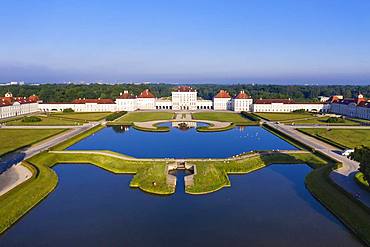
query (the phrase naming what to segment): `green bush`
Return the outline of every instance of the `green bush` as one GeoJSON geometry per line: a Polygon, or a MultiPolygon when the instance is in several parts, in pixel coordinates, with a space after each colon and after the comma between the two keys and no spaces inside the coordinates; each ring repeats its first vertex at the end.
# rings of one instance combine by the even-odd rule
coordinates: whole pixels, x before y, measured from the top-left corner
{"type": "Polygon", "coordinates": [[[325,121],[328,123],[345,123],[345,120],[342,118],[334,117],[330,117],[325,121]]]}
{"type": "Polygon", "coordinates": [[[297,109],[299,110],[295,110],[292,112],[297,113],[304,113],[307,111],[304,109],[297,109]]]}
{"type": "Polygon", "coordinates": [[[40,122],[43,120],[39,117],[34,116],[30,116],[28,117],[24,117],[22,120],[22,122],[40,122]]]}
{"type": "Polygon", "coordinates": [[[108,121],[112,121],[120,117],[121,117],[127,113],[127,111],[121,111],[119,112],[115,112],[107,116],[106,116],[105,120],[108,121]]]}
{"type": "Polygon", "coordinates": [[[63,110],[63,113],[69,113],[76,112],[71,108],[67,108],[63,110]]]}

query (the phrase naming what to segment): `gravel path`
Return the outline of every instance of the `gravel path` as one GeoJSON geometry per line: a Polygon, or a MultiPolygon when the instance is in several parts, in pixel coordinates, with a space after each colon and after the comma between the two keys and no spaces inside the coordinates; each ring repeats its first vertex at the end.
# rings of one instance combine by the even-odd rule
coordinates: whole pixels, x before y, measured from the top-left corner
{"type": "Polygon", "coordinates": [[[32,177],[32,172],[27,168],[21,164],[18,164],[13,166],[3,173],[1,174],[0,185],[0,196],[6,193],[20,184],[26,181],[30,178],[32,177]]]}

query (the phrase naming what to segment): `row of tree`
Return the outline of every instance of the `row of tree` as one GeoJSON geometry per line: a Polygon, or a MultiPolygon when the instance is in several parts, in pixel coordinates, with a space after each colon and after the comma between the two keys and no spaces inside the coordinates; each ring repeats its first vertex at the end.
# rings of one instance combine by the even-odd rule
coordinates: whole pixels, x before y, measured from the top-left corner
{"type": "MultiPolygon", "coordinates": [[[[157,97],[163,97],[171,95],[171,91],[177,86],[172,84],[117,84],[113,85],[107,84],[92,84],[88,85],[72,84],[42,84],[39,85],[4,86],[0,88],[0,95],[4,95],[8,91],[12,92],[14,96],[28,96],[33,94],[37,95],[46,102],[67,102],[79,98],[115,98],[119,96],[120,92],[127,90],[136,95],[148,87],[157,97]]],[[[203,84],[190,85],[198,91],[198,95],[205,99],[212,99],[215,94],[221,89],[228,90],[232,95],[236,95],[240,90],[244,90],[254,98],[292,98],[299,102],[317,100],[318,96],[342,95],[347,98],[354,97],[360,92],[366,95],[370,96],[370,86],[335,85],[335,86],[303,86],[263,85],[242,84],[234,85],[203,84]]]]}

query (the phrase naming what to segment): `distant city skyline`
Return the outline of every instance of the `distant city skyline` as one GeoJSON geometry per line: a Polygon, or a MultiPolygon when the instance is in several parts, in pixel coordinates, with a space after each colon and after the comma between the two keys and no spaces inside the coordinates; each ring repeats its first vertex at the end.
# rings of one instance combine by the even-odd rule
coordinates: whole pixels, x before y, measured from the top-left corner
{"type": "Polygon", "coordinates": [[[98,81],[113,82],[122,81],[182,83],[224,83],[303,84],[351,84],[366,85],[370,83],[370,2],[366,0],[347,1],[343,0],[331,1],[327,0],[299,1],[288,0],[274,1],[213,1],[209,0],[169,1],[101,1],[97,0],[91,1],[43,1],[39,0],[17,1],[5,0],[1,2],[0,19],[0,82],[21,81],[37,83],[75,81],[98,81]]]}

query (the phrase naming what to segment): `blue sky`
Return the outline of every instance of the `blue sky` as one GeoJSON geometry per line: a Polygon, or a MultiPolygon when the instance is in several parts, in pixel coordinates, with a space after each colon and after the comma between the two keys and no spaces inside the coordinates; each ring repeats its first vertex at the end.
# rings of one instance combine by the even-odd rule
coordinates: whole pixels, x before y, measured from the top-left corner
{"type": "Polygon", "coordinates": [[[21,80],[36,82],[79,80],[196,82],[234,83],[238,82],[283,83],[343,83],[370,84],[370,0],[364,0],[293,0],[245,1],[191,0],[146,1],[80,0],[0,0],[0,81],[21,80]]]}

